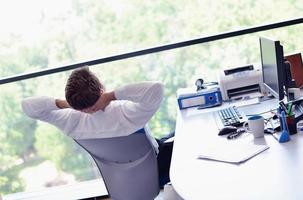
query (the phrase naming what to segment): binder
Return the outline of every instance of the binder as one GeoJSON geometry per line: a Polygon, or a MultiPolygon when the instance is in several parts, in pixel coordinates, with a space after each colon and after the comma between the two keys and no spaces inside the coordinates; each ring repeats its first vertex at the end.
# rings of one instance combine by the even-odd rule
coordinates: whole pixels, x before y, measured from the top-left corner
{"type": "Polygon", "coordinates": [[[296,85],[297,87],[302,88],[303,86],[303,67],[301,53],[296,53],[292,54],[285,56],[285,59],[289,61],[291,65],[290,69],[291,71],[292,78],[295,79],[296,85]]]}
{"type": "Polygon", "coordinates": [[[222,104],[222,98],[219,86],[217,85],[210,85],[205,87],[205,89],[199,90],[197,92],[196,88],[182,88],[178,89],[177,94],[177,99],[179,107],[180,110],[192,107],[207,108],[220,105],[222,104]]]}

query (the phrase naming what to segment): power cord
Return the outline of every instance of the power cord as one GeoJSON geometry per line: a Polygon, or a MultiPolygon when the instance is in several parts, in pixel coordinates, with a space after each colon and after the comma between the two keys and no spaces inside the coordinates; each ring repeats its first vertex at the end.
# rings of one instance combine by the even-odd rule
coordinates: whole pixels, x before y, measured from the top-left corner
{"type": "Polygon", "coordinates": [[[241,130],[238,130],[229,134],[227,137],[227,139],[232,140],[230,139],[235,139],[242,135],[242,134],[246,132],[244,129],[239,129],[241,130]]]}

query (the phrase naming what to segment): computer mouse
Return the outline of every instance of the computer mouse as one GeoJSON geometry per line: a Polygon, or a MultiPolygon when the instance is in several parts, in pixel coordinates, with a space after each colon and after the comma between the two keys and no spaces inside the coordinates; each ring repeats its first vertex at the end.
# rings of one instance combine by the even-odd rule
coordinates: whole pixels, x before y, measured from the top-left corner
{"type": "Polygon", "coordinates": [[[237,128],[233,126],[226,126],[224,127],[220,130],[218,134],[219,136],[229,134],[233,132],[237,131],[237,128]]]}

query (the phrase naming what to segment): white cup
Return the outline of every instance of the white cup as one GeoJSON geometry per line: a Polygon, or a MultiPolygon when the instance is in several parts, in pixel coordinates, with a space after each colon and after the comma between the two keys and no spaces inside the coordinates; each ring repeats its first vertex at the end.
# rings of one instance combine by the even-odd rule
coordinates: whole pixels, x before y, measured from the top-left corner
{"type": "Polygon", "coordinates": [[[249,117],[247,121],[243,124],[243,128],[248,132],[252,133],[254,137],[255,138],[264,137],[264,119],[263,117],[258,115],[254,115],[254,116],[249,117]]]}

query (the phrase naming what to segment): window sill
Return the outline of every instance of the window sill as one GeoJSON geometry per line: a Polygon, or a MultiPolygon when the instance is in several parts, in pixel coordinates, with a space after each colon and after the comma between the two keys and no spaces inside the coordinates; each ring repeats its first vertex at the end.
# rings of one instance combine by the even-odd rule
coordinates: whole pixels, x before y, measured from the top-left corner
{"type": "Polygon", "coordinates": [[[94,179],[94,180],[77,183],[73,184],[58,186],[56,186],[44,189],[35,191],[25,192],[16,193],[7,195],[3,197],[3,200],[46,200],[53,199],[51,200],[62,199],[83,199],[88,198],[99,197],[108,195],[106,188],[102,179],[94,179]]]}

